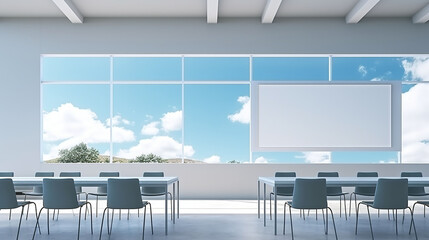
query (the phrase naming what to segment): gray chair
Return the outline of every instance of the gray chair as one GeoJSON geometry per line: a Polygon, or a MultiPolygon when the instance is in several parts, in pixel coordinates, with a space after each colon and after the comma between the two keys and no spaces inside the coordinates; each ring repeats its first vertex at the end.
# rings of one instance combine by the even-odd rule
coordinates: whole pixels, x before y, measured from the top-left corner
{"type": "MultiPolygon", "coordinates": [[[[141,195],[144,196],[148,197],[155,196],[161,196],[165,195],[165,189],[164,187],[148,186],[144,186],[142,187],[141,188],[141,195]]],[[[164,177],[164,172],[144,172],[143,175],[143,177],[164,177]]],[[[166,193],[170,196],[171,214],[171,220],[173,217],[173,203],[172,194],[169,192],[166,193]]]]}
{"type": "MultiPolygon", "coordinates": [[[[0,177],[14,177],[14,172],[0,172],[0,177]]],[[[9,220],[11,220],[12,210],[13,209],[10,209],[9,214],[9,220]]]]}
{"type": "MultiPolygon", "coordinates": [[[[408,196],[419,197],[428,196],[429,194],[425,192],[425,188],[423,187],[408,187],[408,196]]],[[[422,172],[401,172],[401,177],[423,177],[423,176],[422,172]]],[[[429,201],[417,201],[417,202],[413,204],[413,211],[414,213],[414,208],[416,204],[420,204],[423,205],[424,211],[424,216],[425,218],[426,207],[428,207],[429,205],[426,203],[429,201]]],[[[404,220],[404,213],[403,215],[403,222],[404,220]]]]}
{"type": "Polygon", "coordinates": [[[283,234],[285,234],[286,208],[286,206],[289,206],[291,232],[292,240],[294,239],[293,230],[292,217],[291,208],[303,210],[308,209],[314,210],[321,209],[326,209],[326,213],[325,234],[328,235],[328,209],[330,210],[334,228],[336,239],[338,240],[334,218],[332,210],[328,207],[327,200],[327,194],[326,179],[321,178],[317,179],[305,179],[297,178],[295,181],[292,201],[286,202],[284,208],[283,234]]]}
{"type": "MultiPolygon", "coordinates": [[[[355,204],[355,210],[357,214],[357,195],[370,197],[374,197],[375,193],[376,187],[355,187],[355,191],[350,194],[349,211],[349,217],[351,214],[351,206],[352,196],[354,196],[355,204]]],[[[357,175],[357,177],[378,177],[378,173],[376,172],[358,172],[357,175]]]]}
{"type": "MultiPolygon", "coordinates": [[[[340,202],[340,218],[341,216],[341,212],[342,205],[341,203],[343,197],[344,203],[344,211],[346,220],[347,220],[346,205],[346,196],[348,193],[342,191],[342,187],[327,187],[327,196],[339,196],[340,202]]],[[[319,172],[318,175],[318,177],[339,177],[339,173],[337,172],[319,172]]]]}
{"type": "MultiPolygon", "coordinates": [[[[80,227],[82,207],[88,205],[90,206],[91,226],[91,234],[93,234],[92,207],[90,203],[85,201],[78,201],[74,181],[73,179],[65,178],[60,179],[58,178],[44,178],[43,181],[43,206],[40,210],[37,219],[36,225],[39,223],[39,219],[41,215],[42,209],[47,209],[47,228],[48,234],[50,234],[49,223],[49,210],[62,209],[74,209],[79,208],[79,215],[78,232],[77,239],[79,240],[80,236],[80,227]]],[[[35,228],[33,234],[33,240],[36,232],[36,226],[35,228]]]]}
{"type": "Polygon", "coordinates": [[[357,235],[359,208],[361,204],[366,205],[367,207],[371,233],[372,239],[374,238],[369,208],[389,210],[392,209],[396,220],[396,235],[398,235],[397,218],[397,209],[409,209],[411,214],[411,220],[409,234],[411,233],[411,227],[414,226],[415,236],[417,240],[417,235],[414,223],[413,213],[412,209],[408,205],[408,179],[387,179],[379,178],[377,184],[374,199],[374,201],[363,201],[359,203],[357,209],[355,234],[357,235]]]}
{"type": "MultiPolygon", "coordinates": [[[[88,197],[89,195],[94,196],[96,196],[96,217],[98,217],[98,198],[101,197],[107,196],[107,186],[101,186],[97,187],[97,192],[95,193],[87,193],[87,199],[86,199],[88,202],[88,197]]],[[[120,173],[118,172],[100,172],[99,175],[99,177],[119,177],[120,173]]]]}
{"type": "MultiPolygon", "coordinates": [[[[8,178],[4,178],[6,179],[0,179],[0,209],[13,209],[21,207],[21,212],[16,239],[18,240],[20,231],[20,228],[24,211],[25,206],[32,204],[34,203],[36,219],[37,217],[37,207],[35,203],[34,202],[26,201],[17,201],[17,198],[15,192],[14,185],[12,179],[8,178]]],[[[40,225],[39,227],[39,232],[40,230],[40,225]]]]}
{"type": "MultiPolygon", "coordinates": [[[[81,172],[60,172],[59,177],[64,177],[68,178],[81,177],[81,172]]],[[[78,197],[78,201],[80,201],[80,195],[82,194],[86,195],[85,196],[86,201],[88,198],[87,193],[82,191],[82,187],[80,186],[75,186],[76,194],[78,197]]],[[[86,221],[87,208],[85,210],[85,219],[86,221]]],[[[59,209],[57,212],[57,218],[58,220],[59,213],[59,209]]],[[[53,218],[54,220],[55,215],[55,211],[54,209],[53,218]]]]}
{"type": "MultiPolygon", "coordinates": [[[[102,233],[105,214],[111,209],[137,209],[144,208],[143,230],[142,239],[144,239],[145,226],[146,214],[146,207],[148,204],[150,208],[151,224],[152,235],[153,232],[152,209],[150,203],[146,201],[142,201],[139,180],[135,178],[136,179],[121,179],[109,178],[107,185],[107,206],[104,210],[101,225],[99,239],[101,240],[102,233]]],[[[107,216],[107,221],[108,235],[110,236],[112,232],[113,220],[113,216],[114,212],[112,212],[112,217],[109,231],[109,216],[107,216]]]]}
{"type": "MultiPolygon", "coordinates": [[[[289,197],[293,195],[293,187],[278,187],[277,190],[277,195],[280,196],[289,196],[289,197]]],[[[296,173],[294,172],[275,172],[275,177],[296,177],[296,173]]],[[[270,195],[270,219],[272,219],[272,205],[271,203],[273,195],[274,197],[274,192],[271,192],[270,195]]]]}
{"type": "MultiPolygon", "coordinates": [[[[24,197],[24,201],[26,200],[27,196],[37,196],[42,197],[43,195],[43,187],[41,186],[34,186],[32,192],[25,192],[23,193],[24,197]]],[[[35,177],[54,177],[54,172],[36,172],[35,175],[35,177]]],[[[28,219],[29,207],[29,205],[27,209],[26,219],[28,219]]]]}

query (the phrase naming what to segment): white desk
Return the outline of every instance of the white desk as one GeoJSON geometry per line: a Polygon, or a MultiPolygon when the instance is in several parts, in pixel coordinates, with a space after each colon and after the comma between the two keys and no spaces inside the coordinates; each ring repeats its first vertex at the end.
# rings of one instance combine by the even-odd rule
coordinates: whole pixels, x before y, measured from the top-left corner
{"type": "MultiPolygon", "coordinates": [[[[264,215],[264,226],[266,226],[266,185],[269,185],[273,187],[274,197],[274,234],[277,235],[277,187],[290,187],[294,186],[295,180],[297,178],[291,177],[258,177],[258,218],[260,218],[260,184],[263,183],[263,193],[264,215]]],[[[379,178],[378,177],[326,177],[326,186],[340,186],[345,187],[352,186],[372,187],[376,186],[377,182],[379,178]]],[[[429,186],[429,177],[409,177],[408,180],[408,185],[415,187],[419,186],[422,187],[429,186]]],[[[379,177],[384,178],[386,177],[379,177]]]]}
{"type": "MultiPolygon", "coordinates": [[[[168,200],[167,198],[168,186],[172,184],[173,192],[172,190],[173,212],[173,225],[175,222],[176,204],[177,202],[177,218],[179,218],[179,193],[179,181],[178,177],[138,177],[141,186],[153,186],[158,187],[163,186],[165,189],[165,235],[169,234],[168,233],[168,200]],[[176,196],[176,182],[177,184],[177,199],[176,196]]],[[[96,187],[100,186],[107,185],[108,177],[72,177],[76,186],[91,187],[96,187]]],[[[39,177],[12,177],[15,186],[39,186],[43,184],[43,178],[39,177]]],[[[118,177],[121,178],[133,178],[131,177],[118,177]]]]}

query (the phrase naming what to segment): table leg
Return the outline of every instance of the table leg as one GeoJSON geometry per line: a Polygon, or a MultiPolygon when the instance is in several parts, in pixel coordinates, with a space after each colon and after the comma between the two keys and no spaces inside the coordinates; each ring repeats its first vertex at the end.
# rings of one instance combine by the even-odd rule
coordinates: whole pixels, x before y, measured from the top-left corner
{"type": "Polygon", "coordinates": [[[168,235],[168,196],[167,198],[168,194],[167,194],[168,192],[168,188],[166,184],[165,186],[165,235],[168,235]]]}
{"type": "Polygon", "coordinates": [[[258,183],[256,184],[258,184],[257,188],[258,192],[257,193],[258,207],[258,218],[260,218],[260,182],[258,179],[258,183]]]}
{"type": "Polygon", "coordinates": [[[266,225],[266,183],[264,183],[263,196],[263,202],[264,208],[263,206],[264,210],[264,228],[266,225]]]}
{"type": "Polygon", "coordinates": [[[173,210],[172,208],[173,220],[173,224],[175,224],[175,196],[176,192],[175,183],[173,183],[173,191],[172,198],[172,202],[173,210]]]}
{"type": "Polygon", "coordinates": [[[180,199],[179,201],[180,197],[179,182],[178,180],[177,183],[177,217],[179,220],[179,208],[180,210],[179,205],[180,199]]]}
{"type": "Polygon", "coordinates": [[[277,186],[274,186],[274,235],[277,235],[277,186]]]}

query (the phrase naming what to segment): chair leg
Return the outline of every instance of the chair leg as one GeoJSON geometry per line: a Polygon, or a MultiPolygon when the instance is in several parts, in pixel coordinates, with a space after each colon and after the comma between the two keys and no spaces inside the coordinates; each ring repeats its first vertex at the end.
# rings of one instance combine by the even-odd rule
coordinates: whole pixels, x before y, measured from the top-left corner
{"type": "Polygon", "coordinates": [[[355,235],[357,235],[358,223],[359,210],[360,206],[361,203],[359,203],[356,207],[356,224],[355,231],[355,235]]]}
{"type": "Polygon", "coordinates": [[[22,208],[21,212],[20,219],[19,223],[18,228],[16,239],[17,240],[18,240],[19,236],[20,229],[22,218],[24,212],[25,206],[20,207],[22,208]]]}
{"type": "Polygon", "coordinates": [[[121,210],[120,208],[119,211],[119,220],[121,220],[121,214],[122,216],[121,210]]]}
{"type": "Polygon", "coordinates": [[[325,235],[329,234],[328,233],[328,214],[329,216],[328,211],[326,208],[326,223],[325,228],[326,226],[325,231],[325,235]]]}
{"type": "Polygon", "coordinates": [[[398,235],[398,228],[397,224],[398,226],[397,221],[398,221],[397,214],[397,209],[393,210],[391,210],[395,212],[395,223],[396,231],[396,235],[398,235]]]}
{"type": "MultiPolygon", "coordinates": [[[[92,214],[93,216],[92,211],[92,204],[89,202],[88,202],[84,205],[89,205],[90,206],[89,211],[90,211],[91,225],[91,234],[93,234],[93,219],[92,214]]],[[[87,210],[87,206],[86,207],[87,210]]]]}
{"type": "MultiPolygon", "coordinates": [[[[29,210],[29,204],[27,207],[26,220],[28,220],[29,210]]],[[[24,195],[24,203],[26,200],[27,195],[24,195]]],[[[37,212],[36,213],[37,215],[37,212]]]]}
{"type": "Polygon", "coordinates": [[[78,230],[78,235],[77,240],[81,239],[80,238],[80,230],[81,216],[82,207],[83,206],[79,207],[79,215],[78,230]]]}
{"type": "Polygon", "coordinates": [[[350,194],[349,207],[349,218],[351,215],[351,205],[352,197],[354,193],[353,192],[350,194]]]}
{"type": "MultiPolygon", "coordinates": [[[[411,226],[415,227],[414,228],[415,236],[416,240],[418,240],[418,238],[415,225],[414,219],[413,215],[414,217],[414,209],[412,211],[410,207],[406,207],[410,210],[411,218],[411,220],[409,234],[411,234],[411,226]]],[[[412,207],[414,208],[414,206],[412,207]]],[[[425,205],[424,206],[425,208],[425,205]]]]}
{"type": "MultiPolygon", "coordinates": [[[[99,236],[99,240],[101,240],[102,232],[103,228],[103,224],[106,211],[108,208],[106,207],[103,212],[103,214],[101,224],[100,232],[99,236]]],[[[108,221],[107,224],[108,225],[109,225],[108,221]]],[[[108,216],[107,219],[109,218],[108,216]]]]}
{"type": "Polygon", "coordinates": [[[270,209],[269,207],[270,211],[270,220],[272,220],[272,207],[271,203],[272,199],[272,193],[270,193],[270,199],[269,203],[270,209]]]}
{"type": "Polygon", "coordinates": [[[143,225],[142,236],[142,240],[144,240],[145,227],[146,213],[146,206],[144,206],[144,214],[143,225]]]}
{"type": "Polygon", "coordinates": [[[153,224],[152,209],[151,205],[148,201],[149,208],[150,206],[150,212],[151,224],[151,228],[152,236],[154,232],[153,231],[153,224]]]}
{"type": "Polygon", "coordinates": [[[40,210],[38,216],[36,212],[36,223],[33,234],[32,239],[33,240],[34,240],[34,239],[36,232],[37,227],[39,224],[39,232],[40,230],[39,219],[41,215],[41,213],[44,208],[42,207],[40,210]]]}
{"type": "Polygon", "coordinates": [[[340,217],[341,219],[342,210],[342,206],[341,208],[342,202],[341,196],[339,197],[340,199],[340,204],[339,202],[340,206],[340,217]]]}
{"type": "MultiPolygon", "coordinates": [[[[38,213],[37,209],[37,205],[33,202],[32,202],[29,204],[34,204],[35,210],[35,215],[37,221],[37,211],[38,213]]],[[[39,234],[41,234],[40,225],[38,222],[36,222],[39,230],[39,234]]]]}
{"type": "MultiPolygon", "coordinates": [[[[334,217],[332,209],[328,207],[329,211],[330,210],[333,223],[335,235],[336,236],[336,240],[338,240],[338,238],[337,234],[336,227],[334,219],[334,217]]],[[[345,199],[344,200],[345,202],[345,199]]],[[[345,214],[346,216],[346,213],[345,214]]]]}
{"type": "Polygon", "coordinates": [[[10,209],[9,214],[9,220],[11,220],[12,210],[13,209],[10,209]]]}
{"type": "Polygon", "coordinates": [[[169,193],[170,197],[170,202],[171,212],[170,210],[171,214],[171,220],[173,220],[173,200],[172,195],[173,194],[169,193]]]}
{"type": "Polygon", "coordinates": [[[291,206],[289,206],[290,223],[291,229],[292,240],[294,240],[293,228],[292,215],[291,210],[291,206]]]}
{"type": "Polygon", "coordinates": [[[96,197],[96,218],[98,218],[98,194],[96,197]]]}
{"type": "Polygon", "coordinates": [[[346,197],[347,196],[343,195],[344,201],[344,211],[345,219],[347,220],[346,204],[346,197]]]}
{"type": "Polygon", "coordinates": [[[402,212],[403,217],[402,220],[402,224],[404,224],[405,216],[405,209],[403,209],[403,214],[402,212]]]}
{"type": "Polygon", "coordinates": [[[371,219],[369,210],[369,206],[367,206],[367,210],[369,219],[370,227],[371,232],[372,240],[374,240],[373,232],[371,219]]]}
{"type": "Polygon", "coordinates": [[[47,224],[48,236],[50,234],[49,223],[49,209],[47,209],[47,224]]]}
{"type": "Polygon", "coordinates": [[[111,235],[112,234],[112,230],[114,217],[114,209],[112,209],[112,215],[110,225],[110,231],[109,235],[111,235]]]}
{"type": "Polygon", "coordinates": [[[286,207],[287,207],[285,202],[284,207],[284,217],[283,221],[284,219],[283,224],[283,235],[285,235],[285,226],[286,212],[286,207]]]}

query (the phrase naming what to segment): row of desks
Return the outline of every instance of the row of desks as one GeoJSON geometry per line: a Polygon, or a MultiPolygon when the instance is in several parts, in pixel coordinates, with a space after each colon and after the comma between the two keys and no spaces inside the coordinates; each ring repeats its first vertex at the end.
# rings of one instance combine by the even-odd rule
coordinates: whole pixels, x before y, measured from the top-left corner
{"type": "MultiPolygon", "coordinates": [[[[180,200],[179,181],[178,177],[140,177],[139,180],[141,186],[145,186],[164,187],[165,189],[165,234],[168,235],[168,201],[167,197],[168,187],[172,184],[173,218],[173,224],[175,223],[176,215],[177,210],[177,218],[179,218],[179,208],[180,200]]],[[[76,186],[89,187],[96,187],[103,186],[107,185],[108,178],[100,177],[72,177],[76,186]]],[[[43,178],[37,177],[12,177],[15,186],[41,186],[43,183],[43,178]]],[[[128,178],[126,177],[118,177],[121,178],[128,178]]]]}
{"type": "MultiPolygon", "coordinates": [[[[277,235],[277,187],[293,187],[296,178],[290,177],[258,177],[258,218],[260,218],[260,211],[261,189],[261,182],[263,185],[263,194],[264,216],[264,226],[266,226],[266,186],[268,185],[273,187],[274,197],[274,234],[277,235]]],[[[375,187],[379,178],[377,177],[326,177],[326,185],[329,186],[354,187],[358,186],[367,187],[375,187]]],[[[412,187],[422,187],[429,186],[429,177],[409,177],[408,180],[408,185],[412,187]]]]}

